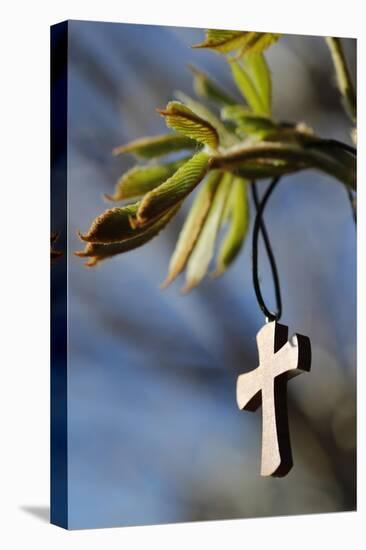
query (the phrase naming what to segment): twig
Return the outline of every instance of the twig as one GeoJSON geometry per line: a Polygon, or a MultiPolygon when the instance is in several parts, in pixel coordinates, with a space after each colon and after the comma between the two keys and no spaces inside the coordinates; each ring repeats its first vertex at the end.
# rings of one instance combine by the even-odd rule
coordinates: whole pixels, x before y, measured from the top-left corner
{"type": "Polygon", "coordinates": [[[344,99],[346,110],[354,123],[356,120],[356,92],[350,75],[341,41],[339,38],[331,37],[326,37],[325,40],[330,50],[336,74],[338,86],[340,92],[344,99]]]}

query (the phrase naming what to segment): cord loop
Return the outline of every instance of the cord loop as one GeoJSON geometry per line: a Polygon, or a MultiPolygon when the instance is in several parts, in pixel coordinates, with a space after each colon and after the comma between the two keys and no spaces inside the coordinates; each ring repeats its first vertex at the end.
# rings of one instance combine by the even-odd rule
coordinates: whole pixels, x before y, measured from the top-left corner
{"type": "Polygon", "coordinates": [[[270,321],[279,320],[282,314],[282,304],[279,278],[274,256],[267,231],[263,218],[264,209],[268,200],[274,189],[280,180],[280,176],[272,180],[261,200],[259,200],[257,191],[256,182],[252,180],[251,187],[253,200],[256,208],[256,214],[253,231],[252,246],[252,273],[254,289],[258,303],[266,318],[270,321]],[[259,231],[261,233],[270,265],[275,293],[277,312],[272,312],[267,308],[262,295],[259,282],[258,267],[258,245],[259,231]]]}

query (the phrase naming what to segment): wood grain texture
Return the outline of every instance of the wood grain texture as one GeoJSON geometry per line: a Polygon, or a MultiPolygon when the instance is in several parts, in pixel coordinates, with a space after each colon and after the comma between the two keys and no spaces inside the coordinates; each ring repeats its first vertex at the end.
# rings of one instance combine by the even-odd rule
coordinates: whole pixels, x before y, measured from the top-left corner
{"type": "Polygon", "coordinates": [[[261,475],[281,477],[287,474],[293,466],[289,434],[287,407],[287,380],[305,371],[310,371],[311,363],[311,345],[308,337],[296,334],[288,341],[288,327],[274,321],[268,323],[261,328],[257,335],[257,342],[259,357],[259,366],[255,369],[238,377],[237,384],[237,402],[240,409],[255,411],[262,404],[262,444],[261,475]]]}

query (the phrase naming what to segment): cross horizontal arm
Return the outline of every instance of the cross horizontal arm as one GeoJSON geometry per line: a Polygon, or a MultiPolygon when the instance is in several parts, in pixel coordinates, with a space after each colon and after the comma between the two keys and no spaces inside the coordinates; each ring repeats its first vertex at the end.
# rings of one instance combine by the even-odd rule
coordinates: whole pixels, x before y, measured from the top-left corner
{"type": "Polygon", "coordinates": [[[239,409],[243,409],[251,411],[255,411],[261,403],[261,397],[262,379],[259,368],[240,375],[237,380],[237,402],[239,409]]]}
{"type": "Polygon", "coordinates": [[[273,376],[279,376],[286,373],[288,378],[291,378],[299,374],[304,371],[310,371],[311,359],[311,350],[309,338],[303,335],[295,334],[283,347],[279,349],[275,355],[276,358],[273,376]]]}

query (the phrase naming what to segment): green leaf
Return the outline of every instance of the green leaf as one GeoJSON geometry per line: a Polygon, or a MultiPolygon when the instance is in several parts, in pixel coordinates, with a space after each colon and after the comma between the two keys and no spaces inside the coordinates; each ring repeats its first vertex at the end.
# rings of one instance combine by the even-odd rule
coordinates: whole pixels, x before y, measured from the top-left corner
{"type": "Polygon", "coordinates": [[[106,198],[112,201],[119,201],[132,198],[140,197],[159,185],[176,172],[176,170],[186,162],[188,158],[186,158],[166,164],[141,166],[136,166],[126,172],[117,182],[114,195],[105,195],[106,198]]]}
{"type": "Polygon", "coordinates": [[[230,66],[233,78],[239,90],[246,101],[253,111],[258,114],[267,114],[267,110],[259,93],[252,79],[248,73],[244,68],[238,61],[234,60],[230,60],[230,66]]]}
{"type": "Polygon", "coordinates": [[[196,114],[200,117],[208,122],[214,127],[218,134],[220,142],[223,146],[228,147],[233,145],[238,142],[237,137],[233,133],[229,131],[217,116],[204,105],[198,101],[195,100],[183,92],[177,91],[174,95],[196,114]]]}
{"type": "Polygon", "coordinates": [[[192,46],[195,48],[209,48],[224,54],[230,53],[231,51],[240,50],[241,55],[249,53],[261,53],[280,38],[281,34],[256,32],[221,30],[215,30],[211,29],[206,31],[205,39],[202,43],[192,46]]]}
{"type": "Polygon", "coordinates": [[[265,114],[270,115],[271,113],[272,86],[270,70],[264,57],[261,53],[257,54],[253,53],[245,57],[243,61],[249,75],[250,76],[265,109],[265,114]]]}
{"type": "Polygon", "coordinates": [[[231,210],[232,210],[230,202],[230,192],[227,201],[226,199],[225,207],[223,211],[220,223],[221,225],[222,226],[226,224],[230,221],[231,217],[231,210]]]}
{"type": "Polygon", "coordinates": [[[244,43],[250,39],[251,35],[256,34],[251,32],[239,31],[210,29],[206,31],[205,40],[201,43],[191,46],[194,48],[208,48],[213,49],[221,53],[228,53],[241,47],[244,43]]]}
{"type": "Polygon", "coordinates": [[[220,221],[224,210],[232,179],[232,175],[226,172],[223,176],[216,191],[212,204],[196,244],[191,254],[187,265],[186,278],[186,284],[183,290],[185,292],[190,290],[199,284],[207,273],[209,265],[214,253],[214,249],[216,238],[220,225],[220,221]]]}
{"type": "Polygon", "coordinates": [[[256,54],[261,53],[274,43],[278,41],[282,34],[272,33],[252,33],[252,35],[248,41],[243,45],[241,52],[242,55],[252,54],[256,54]]]}
{"type": "Polygon", "coordinates": [[[236,100],[229,93],[224,90],[209,77],[203,72],[191,65],[189,67],[192,72],[194,76],[193,84],[195,93],[199,96],[217,103],[224,105],[232,105],[236,103],[236,100]]]}
{"type": "Polygon", "coordinates": [[[185,136],[178,134],[171,133],[171,134],[160,135],[151,137],[146,137],[138,139],[118,147],[113,150],[113,155],[118,155],[124,153],[131,153],[141,158],[148,159],[159,157],[174,152],[185,150],[194,150],[198,147],[196,141],[192,140],[185,136]]]}
{"type": "Polygon", "coordinates": [[[204,177],[209,167],[211,157],[207,153],[201,152],[195,155],[176,171],[177,172],[162,184],[145,195],[140,204],[138,210],[136,223],[142,225],[162,214],[168,209],[185,198],[199,183],[204,177]]]}
{"type": "Polygon", "coordinates": [[[222,177],[221,171],[212,171],[207,177],[200,188],[195,197],[178,239],[174,252],[170,261],[167,277],[163,283],[161,288],[165,288],[174,281],[177,276],[182,272],[194,247],[210,208],[218,185],[222,177]]]}
{"type": "Polygon", "coordinates": [[[206,120],[202,118],[188,107],[177,101],[172,101],[167,104],[165,109],[157,111],[165,118],[167,126],[181,133],[190,138],[216,149],[219,143],[219,138],[217,130],[206,120]]]}
{"type": "Polygon", "coordinates": [[[230,226],[220,248],[217,260],[216,269],[214,275],[218,276],[222,275],[235,259],[239,253],[244,243],[247,234],[249,222],[249,206],[247,192],[248,181],[239,177],[235,177],[233,181],[227,203],[230,220],[230,226]]]}
{"type": "Polygon", "coordinates": [[[223,119],[235,121],[239,130],[245,134],[257,136],[262,139],[274,133],[277,129],[276,124],[268,117],[255,114],[244,107],[244,106],[239,105],[224,107],[221,114],[223,119]]]}
{"type": "Polygon", "coordinates": [[[86,242],[103,243],[119,242],[130,237],[134,234],[136,234],[134,229],[131,224],[131,218],[136,216],[139,204],[139,202],[122,207],[118,207],[106,210],[94,220],[88,232],[84,234],[79,233],[80,238],[86,242]]]}
{"type": "Polygon", "coordinates": [[[182,204],[180,202],[167,212],[153,224],[136,236],[121,242],[105,244],[97,243],[88,243],[83,251],[75,252],[75,256],[90,258],[86,265],[89,267],[94,266],[100,261],[122,253],[127,252],[143,245],[156,236],[167,224],[176,213],[182,204]]]}

